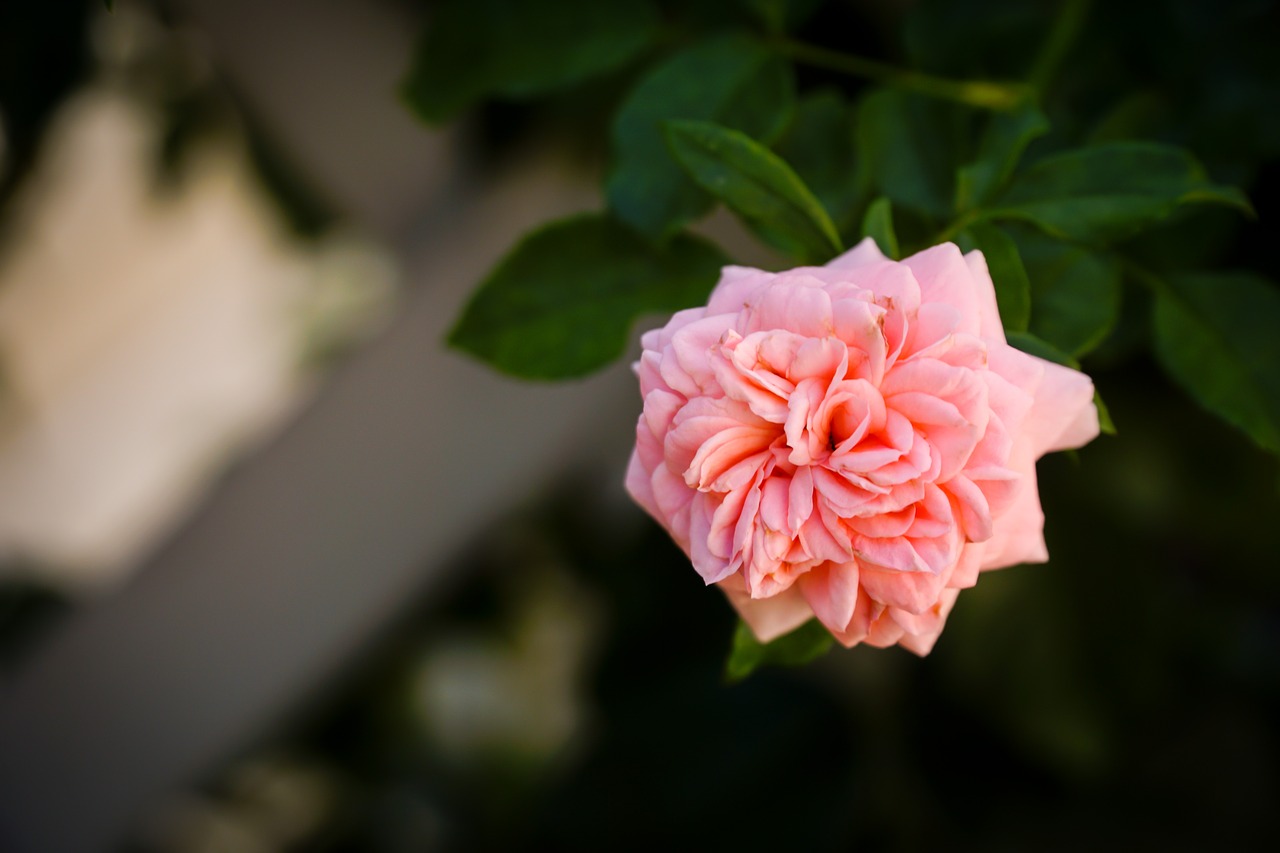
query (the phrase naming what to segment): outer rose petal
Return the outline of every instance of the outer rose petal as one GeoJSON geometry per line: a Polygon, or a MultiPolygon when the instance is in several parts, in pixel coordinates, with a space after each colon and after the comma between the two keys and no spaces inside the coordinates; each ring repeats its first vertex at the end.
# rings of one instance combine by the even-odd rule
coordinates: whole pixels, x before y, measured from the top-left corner
{"type": "Polygon", "coordinates": [[[921,625],[921,630],[917,633],[907,632],[899,639],[898,643],[905,648],[922,657],[928,654],[939,637],[946,622],[946,618],[953,606],[958,596],[959,590],[945,590],[939,602],[936,616],[927,627],[921,625]]]}
{"type": "Polygon", "coordinates": [[[1020,487],[1012,505],[993,522],[993,535],[984,544],[983,558],[981,566],[983,570],[1001,568],[1022,563],[1042,563],[1048,561],[1048,554],[1043,535],[1044,518],[1039,499],[1034,464],[1025,455],[1026,451],[1022,451],[1023,458],[1018,469],[1021,476],[1020,487]]]}
{"type": "Polygon", "coordinates": [[[1078,371],[1050,362],[1044,362],[1045,373],[1035,396],[1035,402],[1023,428],[1031,439],[1036,458],[1048,452],[1081,446],[1096,437],[1100,432],[1097,409],[1093,403],[1094,387],[1090,379],[1078,371]]]}
{"type": "Polygon", "coordinates": [[[751,629],[760,642],[767,643],[797,628],[813,617],[813,612],[809,607],[799,589],[794,585],[779,594],[767,599],[752,599],[737,574],[718,584],[730,603],[751,629]]]}
{"type": "Polygon", "coordinates": [[[833,270],[847,270],[889,260],[879,249],[873,238],[866,237],[851,249],[826,264],[825,268],[833,270]]]}
{"type": "Polygon", "coordinates": [[[726,266],[722,271],[721,278],[709,298],[708,305],[704,311],[708,314],[736,314],[754,301],[754,296],[760,289],[773,281],[774,274],[748,267],[734,266],[726,266]]]}
{"type": "Polygon", "coordinates": [[[640,461],[638,451],[633,450],[625,477],[625,486],[627,491],[635,501],[641,505],[651,516],[660,517],[652,492],[650,481],[651,473],[643,467],[640,461]]]}
{"type": "MultiPolygon", "coordinates": [[[[920,285],[922,302],[941,302],[951,305],[959,311],[962,319],[959,330],[972,334],[982,334],[984,297],[980,290],[979,283],[975,281],[969,265],[954,244],[947,243],[932,247],[906,259],[902,263],[911,269],[920,285]]],[[[989,275],[985,283],[990,287],[989,275]]]]}
{"type": "Polygon", "coordinates": [[[964,255],[964,260],[970,269],[977,292],[977,296],[980,314],[980,331],[984,338],[1005,343],[1006,339],[1004,329],[999,315],[998,306],[994,285],[984,256],[980,251],[974,250],[964,255]]]}
{"type": "Polygon", "coordinates": [[[802,593],[812,611],[825,626],[834,633],[845,632],[853,618],[859,594],[859,573],[857,564],[850,562],[842,565],[827,563],[815,568],[801,578],[799,584],[802,593]]]}

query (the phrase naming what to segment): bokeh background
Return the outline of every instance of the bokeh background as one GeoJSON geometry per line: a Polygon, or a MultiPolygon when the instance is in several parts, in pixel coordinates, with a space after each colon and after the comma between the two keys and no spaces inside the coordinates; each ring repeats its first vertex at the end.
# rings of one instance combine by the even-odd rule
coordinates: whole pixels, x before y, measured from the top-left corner
{"type": "MultiPolygon", "coordinates": [[[[430,5],[386,0],[91,2],[53,0],[0,5],[0,851],[568,850],[694,844],[730,849],[1266,849],[1280,796],[1280,477],[1275,460],[1186,400],[1145,356],[1144,291],[1128,287],[1118,333],[1085,364],[1110,407],[1119,434],[1040,464],[1051,564],[991,573],[962,597],[936,650],[924,661],[898,649],[837,651],[802,670],[763,670],[741,684],[722,679],[734,615],[620,489],[639,401],[625,365],[567,385],[521,385],[443,348],[442,338],[473,285],[524,229],[562,213],[595,208],[609,104],[633,71],[534,103],[493,103],[444,130],[420,126],[395,96],[430,5]]],[[[1046,105],[1057,134],[1070,139],[1154,138],[1190,147],[1217,179],[1246,189],[1258,219],[1209,209],[1147,237],[1134,250],[1196,266],[1227,262],[1280,280],[1275,224],[1280,208],[1280,9],[1260,0],[1094,3],[1046,105]]],[[[950,76],[1018,79],[1060,5],[1048,2],[849,2],[826,3],[800,34],[822,44],[950,76]]],[[[724,215],[704,226],[742,262],[772,262],[724,215]]],[[[687,2],[707,28],[734,23],[743,3],[687,2]]]]}

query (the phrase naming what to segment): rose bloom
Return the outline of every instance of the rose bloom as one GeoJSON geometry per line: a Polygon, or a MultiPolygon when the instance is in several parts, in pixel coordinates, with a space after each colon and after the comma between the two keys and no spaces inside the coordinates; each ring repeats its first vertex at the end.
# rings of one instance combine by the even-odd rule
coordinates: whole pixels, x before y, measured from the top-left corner
{"type": "Polygon", "coordinates": [[[707,584],[716,584],[763,643],[815,617],[844,645],[902,646],[922,656],[930,651],[960,590],[974,585],[980,571],[1047,559],[1034,462],[1046,452],[1081,446],[1099,433],[1092,382],[1081,373],[1026,354],[1007,344],[986,262],[979,251],[963,255],[953,243],[936,246],[900,262],[887,260],[870,239],[823,267],[804,267],[778,273],[727,266],[706,307],[684,310],[642,337],[643,352],[636,366],[644,402],[626,482],[629,493],[672,535],[707,584]]]}

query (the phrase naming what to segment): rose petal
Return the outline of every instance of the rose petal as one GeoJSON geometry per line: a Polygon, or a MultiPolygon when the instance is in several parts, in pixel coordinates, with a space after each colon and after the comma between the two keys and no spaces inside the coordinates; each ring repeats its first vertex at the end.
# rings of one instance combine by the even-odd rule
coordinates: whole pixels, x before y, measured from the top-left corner
{"type": "Polygon", "coordinates": [[[970,271],[975,288],[980,320],[980,333],[984,338],[1002,343],[1006,341],[1003,324],[999,315],[997,298],[993,281],[983,254],[977,249],[964,255],[964,260],[970,271]]]}
{"type": "Polygon", "coordinates": [[[825,265],[828,270],[848,270],[887,260],[886,256],[880,251],[875,241],[869,237],[865,237],[851,249],[838,256],[825,265]]]}
{"type": "Polygon", "coordinates": [[[801,578],[798,585],[811,610],[828,629],[834,632],[843,632],[852,620],[859,592],[859,572],[856,563],[851,562],[844,564],[825,563],[810,571],[801,578]]]}
{"type": "Polygon", "coordinates": [[[720,583],[719,587],[730,603],[750,628],[760,642],[767,643],[797,628],[812,618],[813,614],[799,588],[795,586],[768,599],[753,599],[748,595],[740,577],[735,575],[720,583]]]}
{"type": "Polygon", "coordinates": [[[993,521],[993,535],[985,544],[982,570],[993,569],[1023,563],[1040,563],[1048,561],[1048,554],[1043,535],[1044,517],[1039,500],[1034,464],[1027,460],[1022,460],[1021,482],[1014,504],[993,521]]]}
{"type": "Polygon", "coordinates": [[[722,269],[720,280],[709,297],[708,304],[705,310],[707,314],[737,314],[752,303],[756,294],[774,280],[775,274],[753,268],[729,265],[722,269]]]}
{"type": "Polygon", "coordinates": [[[1095,438],[1099,433],[1098,414],[1093,402],[1094,388],[1090,379],[1081,372],[1045,361],[1043,378],[1035,394],[1035,401],[1023,426],[1023,432],[1029,438],[1035,459],[1046,452],[1079,447],[1095,438]]]}
{"type": "Polygon", "coordinates": [[[929,654],[940,635],[945,625],[946,619],[954,605],[958,595],[958,590],[944,590],[936,609],[936,615],[929,619],[927,626],[921,624],[919,632],[908,632],[904,628],[904,634],[898,641],[903,647],[922,657],[929,654]]]}
{"type": "MultiPolygon", "coordinates": [[[[982,334],[980,287],[982,283],[976,281],[968,263],[954,244],[945,243],[924,250],[903,260],[902,264],[910,269],[919,283],[922,303],[935,302],[947,303],[958,311],[959,323],[956,330],[976,335],[982,334]]],[[[990,287],[989,275],[985,285],[990,287]]]]}

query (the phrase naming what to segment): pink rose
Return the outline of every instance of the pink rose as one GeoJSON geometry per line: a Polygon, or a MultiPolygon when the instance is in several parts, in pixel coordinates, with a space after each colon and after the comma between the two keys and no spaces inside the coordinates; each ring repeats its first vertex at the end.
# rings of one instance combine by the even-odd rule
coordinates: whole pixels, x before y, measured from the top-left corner
{"type": "Polygon", "coordinates": [[[901,645],[920,655],[929,653],[960,590],[975,585],[979,571],[1047,559],[1034,462],[1048,451],[1081,446],[1099,433],[1092,384],[1086,375],[1023,353],[1006,344],[991,279],[981,252],[964,255],[952,244],[938,245],[898,263],[885,258],[870,239],[827,265],[773,273],[743,267],[726,267],[706,307],[684,310],[641,338],[644,350],[636,366],[644,402],[626,482],[629,493],[670,533],[708,584],[717,584],[760,640],[768,642],[816,616],[842,644],[901,645]]]}

